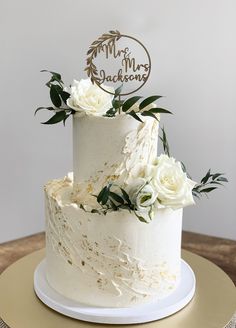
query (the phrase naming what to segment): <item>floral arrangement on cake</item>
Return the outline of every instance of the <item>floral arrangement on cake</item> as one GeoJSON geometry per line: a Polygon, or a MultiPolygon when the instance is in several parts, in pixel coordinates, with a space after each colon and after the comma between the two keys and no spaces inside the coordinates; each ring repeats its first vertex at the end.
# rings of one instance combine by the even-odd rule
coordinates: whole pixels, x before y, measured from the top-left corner
{"type": "MultiPolygon", "coordinates": [[[[109,211],[127,210],[134,213],[141,222],[149,222],[153,217],[154,210],[164,208],[179,209],[194,204],[194,197],[198,198],[202,195],[206,195],[229,180],[221,173],[212,173],[210,168],[199,183],[195,182],[188,173],[185,166],[182,162],[175,160],[170,154],[170,150],[164,126],[159,137],[162,142],[164,152],[151,163],[147,165],[139,167],[134,178],[134,182],[124,188],[113,181],[107,183],[97,195],[93,195],[99,204],[101,208],[89,210],[82,204],[79,206],[84,210],[93,213],[105,214],[109,211]]],[[[143,124],[143,117],[150,117],[158,121],[161,113],[166,114],[172,114],[169,110],[159,107],[154,103],[162,96],[156,95],[145,98],[138,96],[134,96],[125,100],[121,100],[119,96],[122,90],[122,86],[116,89],[103,85],[104,89],[110,91],[113,95],[105,92],[89,79],[75,80],[69,88],[65,87],[60,74],[44,70],[41,72],[47,72],[51,73],[51,79],[45,84],[49,89],[52,105],[36,108],[35,115],[39,110],[46,109],[54,114],[48,121],[41,123],[46,125],[55,124],[61,122],[65,123],[68,118],[76,113],[80,115],[104,116],[108,119],[112,119],[118,115],[129,115],[143,124]]]]}

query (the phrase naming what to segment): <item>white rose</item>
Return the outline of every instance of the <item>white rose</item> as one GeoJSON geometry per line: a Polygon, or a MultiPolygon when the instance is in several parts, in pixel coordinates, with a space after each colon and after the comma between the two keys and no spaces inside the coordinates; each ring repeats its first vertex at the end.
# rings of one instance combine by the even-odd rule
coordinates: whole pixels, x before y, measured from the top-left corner
{"type": "MultiPolygon", "coordinates": [[[[74,80],[70,91],[71,95],[67,100],[67,105],[76,111],[83,112],[87,112],[85,113],[95,115],[97,116],[101,116],[105,114],[112,106],[113,95],[110,94],[104,91],[95,84],[92,84],[91,79],[83,79],[79,81],[74,80]]],[[[103,85],[101,86],[110,92],[114,93],[114,88],[103,85]]]]}
{"type": "Polygon", "coordinates": [[[157,198],[157,193],[150,184],[148,184],[146,180],[142,178],[138,178],[129,188],[129,196],[131,201],[135,206],[138,211],[142,211],[145,210],[154,204],[157,198]]]}
{"type": "Polygon", "coordinates": [[[189,205],[194,204],[192,190],[196,183],[187,177],[186,173],[182,169],[181,163],[176,161],[174,158],[171,158],[166,155],[160,155],[157,159],[156,165],[152,166],[152,168],[148,167],[148,175],[152,177],[151,184],[157,193],[157,197],[160,207],[168,207],[174,209],[182,208],[189,205]]]}

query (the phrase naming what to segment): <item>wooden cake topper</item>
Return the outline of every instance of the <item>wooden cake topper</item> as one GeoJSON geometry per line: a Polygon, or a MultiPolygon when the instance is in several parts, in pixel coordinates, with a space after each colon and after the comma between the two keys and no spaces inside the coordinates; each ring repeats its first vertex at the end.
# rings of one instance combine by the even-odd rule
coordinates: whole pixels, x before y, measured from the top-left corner
{"type": "Polygon", "coordinates": [[[116,94],[103,88],[103,84],[116,84],[123,87],[120,96],[123,96],[131,94],[137,91],[145,84],[149,77],[151,69],[151,58],[145,46],[140,41],[133,37],[122,34],[117,30],[115,31],[109,31],[109,33],[105,33],[92,43],[87,53],[86,67],[85,70],[92,83],[95,83],[104,91],[111,94],[116,94]],[[125,91],[127,85],[131,86],[131,82],[134,84],[133,89],[125,91]],[[98,57],[103,60],[102,64],[98,62],[98,57]],[[143,56],[140,63],[140,53],[143,56]],[[137,53],[135,57],[134,53],[134,49],[137,53]]]}

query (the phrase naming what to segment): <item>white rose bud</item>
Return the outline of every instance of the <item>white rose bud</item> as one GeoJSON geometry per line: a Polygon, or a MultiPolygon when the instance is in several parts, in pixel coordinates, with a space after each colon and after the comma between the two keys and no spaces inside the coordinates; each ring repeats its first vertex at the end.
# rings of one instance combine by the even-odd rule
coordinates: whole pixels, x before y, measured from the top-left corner
{"type": "Polygon", "coordinates": [[[131,202],[135,205],[137,210],[140,211],[145,211],[152,206],[155,202],[157,198],[157,194],[151,185],[147,183],[146,179],[138,178],[134,184],[130,186],[129,194],[131,202]]]}
{"type": "MultiPolygon", "coordinates": [[[[108,93],[104,91],[95,84],[92,84],[91,79],[83,79],[79,81],[74,80],[70,90],[71,96],[67,100],[67,105],[76,111],[80,112],[84,112],[91,115],[100,116],[104,115],[112,106],[113,95],[108,93]]],[[[110,92],[114,93],[114,88],[102,85],[103,88],[110,92]]]]}

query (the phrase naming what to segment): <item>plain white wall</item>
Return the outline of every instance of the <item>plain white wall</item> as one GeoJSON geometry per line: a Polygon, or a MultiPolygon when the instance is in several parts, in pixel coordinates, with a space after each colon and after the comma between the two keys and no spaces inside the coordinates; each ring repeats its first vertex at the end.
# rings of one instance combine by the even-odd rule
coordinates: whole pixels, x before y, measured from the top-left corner
{"type": "Polygon", "coordinates": [[[42,69],[51,69],[62,73],[67,85],[75,78],[85,77],[83,70],[85,66],[85,54],[89,44],[101,34],[111,29],[118,29],[122,32],[139,38],[149,49],[152,59],[152,73],[150,79],[141,92],[143,95],[160,94],[167,96],[161,103],[174,112],[174,116],[162,118],[168,133],[173,156],[185,162],[193,177],[198,180],[210,166],[213,170],[226,172],[230,182],[226,187],[212,194],[209,200],[203,199],[194,206],[184,211],[184,228],[193,231],[236,239],[236,203],[235,199],[236,177],[236,163],[235,148],[236,134],[235,123],[236,101],[236,45],[235,40],[236,22],[235,18],[236,0],[155,0],[143,1],[131,0],[127,1],[55,0],[10,0],[1,2],[0,15],[0,70],[1,116],[0,120],[1,178],[0,186],[1,194],[1,216],[0,243],[9,240],[35,233],[44,229],[44,217],[43,184],[49,179],[64,176],[72,167],[72,150],[71,125],[68,121],[66,128],[61,125],[51,126],[44,126],[38,123],[48,117],[47,112],[34,118],[33,113],[37,106],[50,104],[47,90],[44,84],[49,76],[38,72],[42,69]]]}

